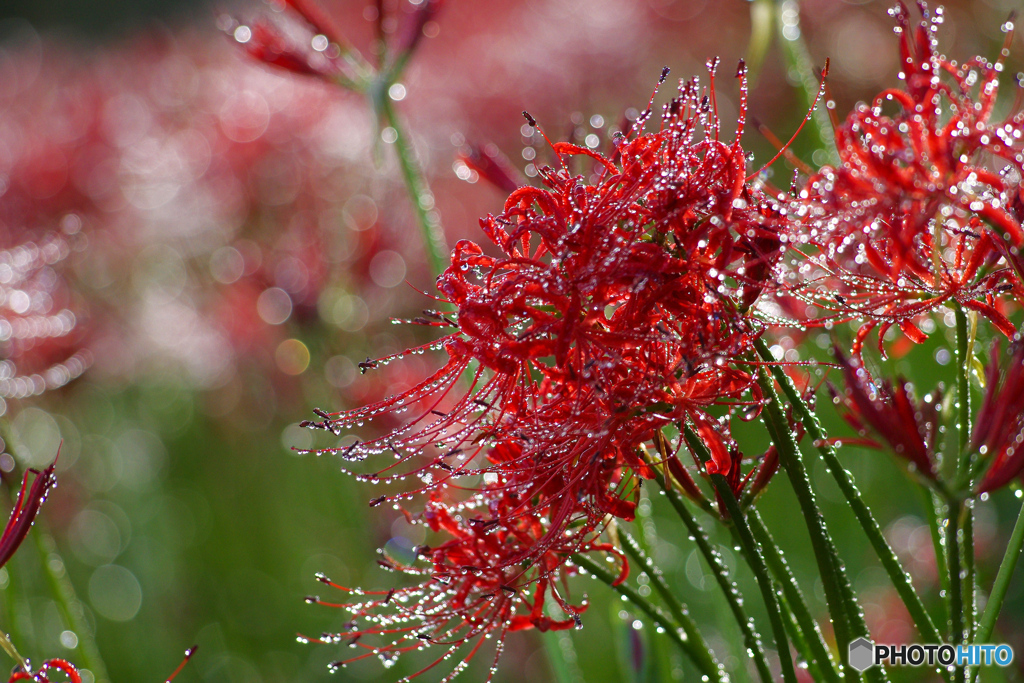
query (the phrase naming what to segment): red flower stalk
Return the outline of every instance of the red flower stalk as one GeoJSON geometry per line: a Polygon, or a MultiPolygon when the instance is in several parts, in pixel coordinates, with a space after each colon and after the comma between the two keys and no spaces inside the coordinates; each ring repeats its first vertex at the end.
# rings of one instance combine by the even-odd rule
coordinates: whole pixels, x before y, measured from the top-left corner
{"type": "Polygon", "coordinates": [[[41,472],[34,469],[26,470],[17,501],[0,539],[0,567],[8,562],[29,532],[50,490],[57,485],[54,472],[56,463],[56,457],[54,462],[41,472]],[[36,475],[29,487],[29,473],[36,475]]]}
{"type": "Polygon", "coordinates": [[[53,670],[61,671],[66,677],[67,683],[82,683],[82,679],[76,668],[70,663],[63,659],[51,659],[43,662],[39,670],[34,674],[30,672],[19,670],[15,670],[11,675],[9,679],[9,683],[14,683],[17,681],[31,681],[35,683],[52,683],[47,673],[53,670]]]}
{"type": "Polygon", "coordinates": [[[1016,111],[1000,122],[993,119],[1003,55],[995,65],[979,57],[960,64],[936,53],[936,32],[944,17],[941,7],[931,13],[924,2],[919,3],[924,20],[912,31],[907,10],[902,4],[892,11],[900,37],[903,89],[885,89],[869,105],[861,104],[835,132],[840,164],[812,175],[801,189],[795,213],[803,219],[801,233],[793,238],[808,255],[795,293],[826,312],[814,322],[864,320],[853,350],[857,355],[868,333],[877,326],[880,340],[891,325],[898,325],[911,341],[920,342],[926,337],[913,320],[953,300],[985,316],[1008,337],[1015,331],[1001,311],[1000,296],[1024,301],[1020,248],[1024,242],[1021,215],[1012,208],[1019,204],[1024,163],[1024,114],[1016,111]]]}
{"type": "Polygon", "coordinates": [[[1018,337],[1011,346],[1009,360],[1004,366],[999,363],[999,344],[993,344],[991,359],[987,372],[986,395],[976,419],[972,437],[972,446],[992,462],[978,489],[980,493],[988,492],[1002,487],[1024,472],[1024,342],[1018,337]]]}
{"type": "MultiPolygon", "coordinates": [[[[867,371],[856,359],[848,358],[837,347],[835,354],[843,373],[845,384],[843,395],[834,399],[844,407],[843,416],[861,435],[869,429],[879,438],[887,443],[896,454],[907,461],[912,471],[918,472],[929,480],[936,481],[935,457],[938,434],[938,412],[941,399],[938,393],[917,403],[911,398],[906,381],[900,378],[894,383],[887,380],[873,382],[867,371]]],[[[876,441],[866,441],[865,445],[880,446],[876,441]]]]}
{"type": "MultiPolygon", "coordinates": [[[[345,588],[318,574],[323,583],[367,599],[337,606],[352,612],[353,618],[343,633],[323,634],[317,642],[336,643],[346,641],[363,653],[331,665],[333,670],[355,661],[376,656],[389,668],[403,653],[439,647],[441,655],[409,678],[415,677],[442,663],[464,645],[472,644],[468,653],[443,680],[449,681],[462,671],[477,654],[487,636],[495,637],[495,650],[488,680],[493,676],[507,632],[536,628],[543,631],[581,627],[580,615],[588,604],[572,605],[560,584],[575,571],[567,562],[570,554],[578,550],[575,543],[567,542],[560,548],[553,548],[528,565],[522,563],[525,552],[545,531],[543,521],[537,516],[521,517],[512,524],[504,523],[494,508],[517,503],[514,496],[497,493],[499,499],[490,502],[492,518],[486,521],[479,516],[464,520],[435,498],[427,507],[421,518],[433,531],[451,538],[434,548],[420,547],[417,553],[429,562],[429,567],[400,565],[389,559],[379,561],[383,567],[414,577],[420,582],[410,587],[374,592],[345,588]],[[543,614],[548,594],[567,618],[557,620],[543,614]]],[[[587,550],[616,552],[609,546],[592,543],[587,550]]],[[[622,557],[620,581],[626,579],[626,564],[622,557]]],[[[312,596],[308,602],[332,605],[312,596]]],[[[462,515],[473,513],[468,507],[462,515]]]]}

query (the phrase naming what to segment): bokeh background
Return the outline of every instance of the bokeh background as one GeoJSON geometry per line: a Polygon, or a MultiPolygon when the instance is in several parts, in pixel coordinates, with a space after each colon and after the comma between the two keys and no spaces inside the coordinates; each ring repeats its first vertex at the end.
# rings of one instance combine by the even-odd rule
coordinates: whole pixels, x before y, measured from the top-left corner
{"type": "MultiPolygon", "coordinates": [[[[28,543],[0,575],[0,625],[32,660],[64,655],[112,681],[163,681],[193,642],[201,647],[179,681],[265,682],[387,679],[377,662],[365,662],[330,676],[326,664],[345,655],[341,647],[299,644],[295,636],[339,629],[346,615],[302,599],[325,588],[312,578],[321,570],[340,583],[385,588],[394,577],[378,570],[375,550],[419,543],[393,511],[368,510],[369,492],[343,473],[334,457],[299,456],[293,449],[329,444],[297,426],[316,407],[338,411],[408,387],[441,362],[428,353],[361,375],[357,363],[406,348],[418,334],[390,321],[427,309],[433,280],[392,150],[364,97],[257,64],[223,30],[261,16],[284,21],[280,8],[258,2],[9,0],[0,6],[0,250],[53,241],[64,250],[41,273],[42,309],[73,312],[75,322],[27,362],[57,362],[77,350],[92,364],[83,376],[41,396],[30,386],[5,385],[1,466],[8,491],[23,468],[47,465],[62,438],[59,480],[28,543]]],[[[504,197],[458,160],[464,144],[492,145],[528,177],[547,156],[523,128],[522,110],[528,109],[551,136],[599,147],[628,115],[644,108],[663,65],[682,78],[702,72],[706,58],[721,56],[725,77],[749,48],[752,4],[741,0],[449,0],[426,32],[395,101],[429,177],[448,242],[477,237],[477,217],[500,210],[504,197]]],[[[651,630],[595,585],[585,630],[544,639],[534,632],[510,636],[500,681],[547,681],[560,666],[571,681],[665,680],[692,673],[673,660],[651,630]]],[[[799,31],[816,66],[831,58],[830,93],[840,115],[896,80],[897,48],[885,2],[802,1],[799,31]]],[[[848,449],[845,456],[895,546],[936,605],[934,560],[921,500],[895,465],[879,453],[848,449]]],[[[716,590],[684,535],[654,500],[652,520],[661,539],[657,558],[727,664],[745,659],[716,590]]],[[[876,636],[896,641],[914,636],[896,597],[825,472],[813,473],[876,636]]],[[[751,92],[751,113],[785,139],[806,113],[805,93],[776,36],[751,92]]],[[[939,45],[950,56],[996,55],[1004,37],[999,28],[1019,0],[950,2],[939,45]]],[[[794,498],[780,478],[760,503],[806,588],[823,604],[794,498]]],[[[979,506],[977,527],[983,586],[990,582],[1018,502],[1006,491],[979,506]]],[[[953,368],[937,336],[891,361],[921,387],[950,380],[953,368]]],[[[346,36],[369,55],[378,3],[361,0],[324,0],[346,36]]],[[[1024,579],[1013,582],[999,636],[1023,653],[1024,579]]],[[[733,78],[721,78],[717,97],[724,121],[735,121],[739,95],[733,78]]],[[[384,0],[385,31],[397,31],[416,6],[406,0],[384,0]]],[[[827,160],[812,132],[795,142],[795,153],[816,164],[827,160]]],[[[762,163],[774,153],[765,138],[752,130],[745,142],[762,163]]],[[[754,428],[739,437],[749,453],[764,449],[754,428]]],[[[1006,75],[1022,70],[1019,36],[1006,75]]],[[[826,405],[822,415],[839,434],[844,431],[826,405]]],[[[1021,681],[1020,668],[997,675],[1021,681]]],[[[736,567],[724,535],[722,553],[736,567]]],[[[792,170],[779,163],[780,185],[792,170]]]]}

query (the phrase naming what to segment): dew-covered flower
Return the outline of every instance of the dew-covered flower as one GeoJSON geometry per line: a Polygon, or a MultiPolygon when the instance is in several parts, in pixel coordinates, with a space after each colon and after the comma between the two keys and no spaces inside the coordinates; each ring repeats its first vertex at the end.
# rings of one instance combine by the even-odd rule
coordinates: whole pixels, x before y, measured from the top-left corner
{"type": "Polygon", "coordinates": [[[894,453],[905,461],[910,469],[933,481],[937,480],[936,459],[939,430],[939,410],[942,398],[939,390],[925,396],[923,400],[915,401],[906,380],[899,378],[894,382],[887,380],[875,381],[857,358],[848,358],[837,348],[834,352],[842,370],[844,385],[842,393],[833,390],[835,401],[841,406],[844,419],[862,435],[873,437],[862,441],[865,446],[881,447],[880,441],[885,442],[894,453]]]}
{"type": "MultiPolygon", "coordinates": [[[[467,633],[513,630],[519,624],[551,629],[572,624],[543,616],[541,596],[554,587],[550,578],[570,573],[569,556],[594,550],[601,532],[612,519],[633,520],[640,481],[653,475],[642,449],[667,425],[689,422],[702,431],[719,429],[712,407],[759,406],[754,380],[742,360],[759,331],[745,313],[770,282],[787,219],[783,208],[746,184],[746,156],[740,144],[742,114],[735,138],[722,140],[714,89],[716,63],[710,63],[711,83],[681,82],[678,95],[665,105],[658,130],[643,133],[650,109],[607,155],[569,143],[551,143],[555,164],[538,170],[543,186],[515,188],[500,213],[480,220],[490,247],[460,240],[437,284],[444,310],[428,310],[414,322],[448,331],[440,340],[398,356],[443,348],[449,359],[434,375],[405,392],[357,410],[319,414],[321,420],[306,425],[338,434],[380,417],[406,414],[404,425],[383,435],[318,452],[335,452],[351,463],[387,457],[388,464],[358,478],[388,487],[370,505],[430,497],[424,516],[456,539],[431,551],[432,567],[411,570],[423,579],[407,598],[434,622],[397,627],[408,614],[394,593],[378,596],[355,612],[382,621],[379,629],[357,631],[398,638],[388,654],[418,648],[421,640],[465,642],[467,633]],[[534,594],[530,615],[512,615],[512,594],[534,594]],[[456,566],[481,568],[452,576],[452,556],[456,566]],[[454,587],[443,594],[436,591],[437,582],[454,587]]],[[[398,359],[389,357],[363,363],[365,371],[398,359]]],[[[567,615],[575,613],[556,593],[553,597],[567,615]]],[[[745,69],[738,73],[745,94],[745,69]]]]}
{"type": "Polygon", "coordinates": [[[959,63],[936,52],[937,32],[944,19],[943,10],[919,3],[924,19],[912,28],[908,10],[901,4],[892,10],[900,43],[902,87],[884,90],[869,103],[861,103],[835,131],[839,165],[822,167],[798,191],[795,213],[801,218],[794,242],[804,256],[798,263],[794,293],[821,310],[812,317],[815,324],[852,320],[863,322],[852,349],[858,354],[868,334],[877,328],[880,341],[894,324],[915,343],[927,337],[916,322],[925,314],[955,302],[986,317],[1003,333],[1012,337],[1015,328],[1006,318],[1006,302],[1020,303],[1024,295],[1021,254],[1024,237],[1019,209],[1024,158],[1024,113],[1015,110],[999,120],[995,115],[999,81],[1013,26],[1007,23],[1008,39],[997,63],[978,57],[959,63]]]}
{"type": "MultiPolygon", "coordinates": [[[[457,511],[438,499],[432,500],[414,522],[426,525],[441,540],[437,545],[417,547],[418,560],[408,566],[386,557],[378,562],[386,569],[411,577],[415,584],[384,591],[366,591],[342,587],[320,574],[319,581],[346,592],[350,601],[339,606],[311,596],[307,602],[342,607],[353,615],[342,632],[321,634],[319,642],[349,644],[357,653],[331,665],[333,670],[364,658],[377,657],[389,669],[404,652],[430,650],[439,655],[412,677],[438,666],[450,669],[444,680],[450,680],[465,669],[489,636],[495,641],[489,681],[502,652],[505,633],[534,628],[543,631],[579,628],[582,615],[588,603],[572,604],[565,579],[579,571],[569,560],[574,552],[617,552],[610,546],[591,541],[584,550],[567,538],[538,555],[534,551],[535,543],[547,532],[543,519],[535,514],[506,516],[494,508],[518,509],[521,503],[515,493],[494,490],[482,510],[464,504],[457,511]],[[548,600],[561,612],[560,618],[549,615],[548,600]],[[456,660],[452,658],[465,646],[469,649],[456,660]]],[[[620,556],[620,580],[626,579],[627,566],[620,556]]]]}

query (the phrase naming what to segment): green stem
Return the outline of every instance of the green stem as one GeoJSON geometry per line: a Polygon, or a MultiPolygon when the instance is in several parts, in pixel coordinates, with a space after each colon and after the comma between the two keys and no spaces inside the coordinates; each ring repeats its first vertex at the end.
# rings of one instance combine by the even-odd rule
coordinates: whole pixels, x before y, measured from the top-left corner
{"type": "MultiPolygon", "coordinates": [[[[559,683],[584,683],[582,672],[579,666],[577,654],[569,632],[564,630],[559,631],[549,630],[541,634],[541,640],[555,679],[559,683]]],[[[548,605],[549,609],[557,609],[554,599],[549,597],[548,605]]]]}
{"type": "MultiPolygon", "coordinates": [[[[936,569],[939,581],[939,587],[943,595],[949,595],[949,575],[946,560],[946,553],[944,539],[940,525],[940,516],[938,510],[941,504],[933,490],[926,487],[919,487],[923,500],[923,504],[932,539],[933,551],[936,562],[936,569]]],[[[948,620],[948,614],[942,614],[942,621],[948,620]]]]}
{"type": "Polygon", "coordinates": [[[761,546],[767,564],[777,580],[781,585],[786,602],[801,631],[809,652],[805,658],[816,663],[820,674],[816,679],[832,683],[840,683],[841,679],[835,667],[835,663],[828,649],[817,623],[812,616],[801,591],[778,545],[775,541],[757,510],[752,508],[748,512],[747,521],[755,538],[761,546]]]}
{"type": "Polygon", "coordinates": [[[973,642],[973,637],[977,626],[976,601],[976,564],[974,550],[974,524],[973,501],[969,500],[965,502],[964,518],[962,526],[963,542],[963,553],[964,584],[962,588],[964,597],[964,625],[966,642],[973,642]]]}
{"type": "Polygon", "coordinates": [[[1022,506],[1014,527],[1003,558],[1000,565],[984,611],[980,619],[974,642],[981,643],[990,643],[997,619],[1010,584],[1024,541],[1024,506],[1022,506]]]}
{"type": "MultiPolygon", "coordinates": [[[[951,641],[954,645],[964,642],[970,635],[974,621],[973,608],[975,603],[973,574],[974,560],[973,529],[973,511],[970,505],[960,500],[951,500],[947,542],[949,556],[951,641]]],[[[971,479],[973,451],[970,447],[971,425],[971,400],[969,375],[971,366],[972,342],[967,315],[961,306],[954,305],[957,339],[957,420],[959,455],[957,461],[957,489],[973,489],[974,483],[971,479]]],[[[957,667],[954,677],[958,683],[968,676],[967,667],[957,667]]]]}
{"type": "Polygon", "coordinates": [[[878,524],[864,501],[851,475],[841,464],[836,451],[829,441],[815,414],[801,397],[793,382],[775,360],[763,339],[756,339],[755,344],[758,354],[765,362],[770,364],[772,375],[778,382],[841,491],[912,618],[924,642],[940,644],[943,640],[913,586],[910,575],[905,571],[895,553],[886,540],[878,524]]]}
{"type": "Polygon", "coordinates": [[[711,478],[716,490],[726,506],[732,523],[738,534],[744,554],[750,567],[753,572],[767,610],[782,671],[783,680],[787,683],[796,683],[796,673],[792,659],[783,619],[780,610],[778,595],[761,552],[726,478],[720,474],[712,474],[711,478]]]}
{"type": "Polygon", "coordinates": [[[696,543],[724,595],[743,636],[745,646],[753,660],[763,683],[770,683],[772,679],[770,668],[767,664],[759,636],[753,627],[752,621],[742,605],[742,600],[735,586],[729,578],[728,571],[717,552],[712,547],[708,538],[686,506],[680,493],[667,486],[663,474],[653,466],[656,481],[663,490],[671,505],[686,527],[689,534],[696,543]]]}
{"type": "Polygon", "coordinates": [[[793,487],[807,526],[834,627],[841,660],[848,676],[855,676],[855,671],[847,666],[849,644],[854,638],[868,635],[867,629],[857,605],[844,568],[832,543],[816,500],[794,436],[783,413],[772,381],[763,366],[758,368],[758,381],[766,401],[762,416],[779,454],[780,460],[793,487]]]}
{"type": "Polygon", "coordinates": [[[690,616],[685,606],[680,602],[666,582],[660,570],[643,551],[635,539],[620,528],[618,534],[624,550],[646,573],[650,578],[654,589],[661,597],[670,613],[686,634],[689,642],[693,644],[692,653],[694,663],[703,674],[713,681],[722,681],[722,670],[699,630],[698,626],[690,616]]]}
{"type": "Polygon", "coordinates": [[[432,210],[434,200],[424,172],[417,160],[409,138],[398,116],[394,109],[387,91],[387,83],[383,81],[379,88],[380,92],[375,92],[373,96],[384,118],[395,133],[394,145],[404,181],[421,231],[430,269],[436,274],[443,272],[447,265],[445,256],[448,252],[443,231],[439,222],[432,210]]]}
{"type": "MultiPolygon", "coordinates": [[[[949,604],[950,614],[950,642],[954,647],[964,642],[964,625],[960,546],[960,520],[962,509],[962,502],[957,501],[949,503],[949,513],[946,528],[946,538],[947,558],[950,580],[949,604]]],[[[961,683],[965,680],[966,672],[966,667],[957,667],[955,671],[954,680],[961,683]]]]}
{"type": "Polygon", "coordinates": [[[572,555],[573,562],[586,570],[618,593],[651,618],[686,655],[692,658],[696,656],[693,645],[675,623],[656,606],[642,596],[631,586],[625,583],[615,583],[617,577],[605,568],[584,555],[572,555]]]}
{"type": "Polygon", "coordinates": [[[969,447],[971,424],[971,402],[969,377],[970,367],[969,338],[967,316],[960,305],[955,305],[954,309],[956,322],[957,340],[957,405],[959,456],[957,463],[958,490],[972,483],[962,480],[971,470],[972,451],[969,447]]]}
{"type": "Polygon", "coordinates": [[[45,577],[51,594],[65,622],[78,638],[78,644],[76,649],[80,656],[77,664],[91,671],[97,683],[109,683],[109,677],[92,630],[87,623],[82,603],[78,600],[73,586],[66,572],[65,565],[62,558],[56,549],[56,544],[37,518],[34,536],[34,543],[39,553],[45,577]]]}

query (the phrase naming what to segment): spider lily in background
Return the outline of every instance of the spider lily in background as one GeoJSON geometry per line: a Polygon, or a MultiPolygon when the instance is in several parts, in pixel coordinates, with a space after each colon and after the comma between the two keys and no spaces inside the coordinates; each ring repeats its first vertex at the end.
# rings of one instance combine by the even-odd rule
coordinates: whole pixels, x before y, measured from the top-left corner
{"type": "Polygon", "coordinates": [[[920,327],[921,319],[941,306],[960,305],[983,316],[1010,338],[1016,329],[1007,318],[1008,304],[1024,302],[1024,283],[1020,249],[1024,244],[1021,222],[1021,179],[1024,172],[1024,114],[1017,105],[1002,121],[993,118],[1003,64],[1013,33],[1008,21],[1006,43],[996,64],[978,56],[961,64],[937,53],[937,32],[944,19],[944,11],[921,4],[923,19],[913,30],[907,10],[901,3],[892,11],[900,38],[902,88],[885,89],[869,104],[861,104],[841,125],[836,123],[836,143],[841,164],[815,172],[795,192],[793,212],[799,219],[791,241],[800,254],[788,276],[792,294],[820,309],[820,314],[803,321],[816,326],[843,321],[862,322],[852,349],[857,356],[870,331],[877,329],[881,354],[886,354],[881,339],[895,325],[913,342],[922,342],[928,336],[920,327]]]}

